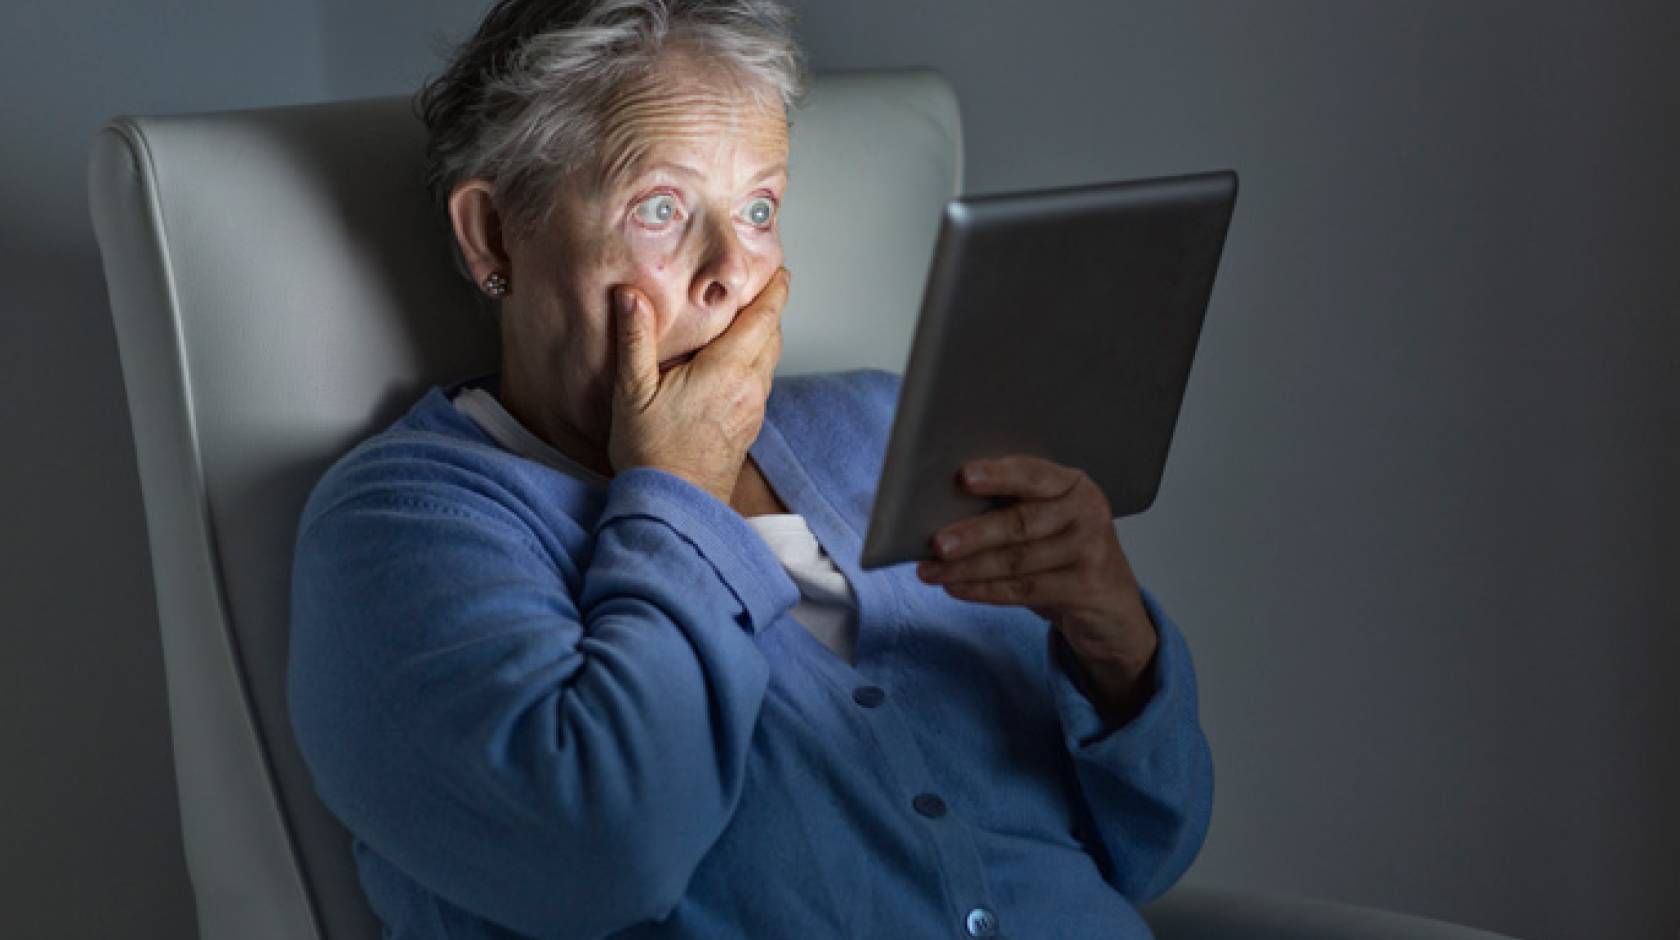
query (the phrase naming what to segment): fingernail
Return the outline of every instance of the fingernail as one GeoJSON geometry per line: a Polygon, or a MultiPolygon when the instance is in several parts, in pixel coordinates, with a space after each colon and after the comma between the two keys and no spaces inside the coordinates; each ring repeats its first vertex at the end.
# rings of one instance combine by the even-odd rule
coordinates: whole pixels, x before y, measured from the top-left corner
{"type": "Polygon", "coordinates": [[[614,305],[616,314],[621,317],[628,316],[634,309],[634,297],[628,289],[614,290],[614,305]]]}
{"type": "Polygon", "coordinates": [[[971,485],[976,485],[984,483],[986,478],[986,474],[984,470],[978,467],[971,466],[964,469],[963,474],[965,482],[971,485]]]}
{"type": "Polygon", "coordinates": [[[959,543],[958,537],[953,535],[941,535],[936,538],[935,542],[937,550],[943,555],[947,555],[956,549],[959,543]]]}

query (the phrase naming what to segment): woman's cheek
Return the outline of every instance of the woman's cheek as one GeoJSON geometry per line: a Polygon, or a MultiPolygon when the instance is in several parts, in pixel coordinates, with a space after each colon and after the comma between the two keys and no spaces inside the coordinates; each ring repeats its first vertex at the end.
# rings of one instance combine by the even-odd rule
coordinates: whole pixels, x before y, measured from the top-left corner
{"type": "Polygon", "coordinates": [[[645,250],[632,259],[629,282],[645,294],[653,306],[659,335],[663,335],[668,325],[665,321],[672,310],[682,309],[682,303],[676,300],[686,294],[686,278],[678,258],[673,252],[645,250]]]}
{"type": "Polygon", "coordinates": [[[655,233],[633,233],[626,246],[627,257],[638,273],[648,277],[664,278],[677,268],[679,240],[672,234],[655,233]]]}
{"type": "Polygon", "coordinates": [[[749,243],[753,245],[756,253],[762,257],[774,267],[779,266],[783,252],[778,230],[773,230],[765,233],[755,233],[749,243]]]}
{"type": "Polygon", "coordinates": [[[753,296],[762,291],[776,271],[783,265],[784,255],[778,232],[773,232],[764,237],[761,249],[755,253],[755,260],[753,296]]]}

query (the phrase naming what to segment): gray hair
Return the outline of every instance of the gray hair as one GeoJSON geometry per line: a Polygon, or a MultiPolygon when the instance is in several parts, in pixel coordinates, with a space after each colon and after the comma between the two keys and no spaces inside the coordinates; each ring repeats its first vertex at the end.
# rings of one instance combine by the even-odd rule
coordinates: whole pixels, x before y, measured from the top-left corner
{"type": "Polygon", "coordinates": [[[791,31],[791,14],[779,0],[498,0],[470,39],[457,48],[447,69],[422,87],[412,103],[427,127],[426,186],[441,208],[461,180],[481,177],[495,184],[497,208],[513,220],[518,232],[528,233],[549,222],[558,186],[572,172],[599,166],[602,127],[612,99],[629,84],[650,74],[664,48],[677,44],[702,54],[707,62],[737,76],[750,91],[768,103],[778,100],[789,120],[805,92],[806,68],[791,31]]]}

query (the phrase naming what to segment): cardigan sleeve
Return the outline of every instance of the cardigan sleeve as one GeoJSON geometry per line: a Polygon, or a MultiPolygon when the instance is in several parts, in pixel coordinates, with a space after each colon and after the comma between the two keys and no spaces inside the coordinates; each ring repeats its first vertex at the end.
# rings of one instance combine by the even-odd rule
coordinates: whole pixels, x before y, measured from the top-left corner
{"type": "Polygon", "coordinates": [[[640,467],[614,477],[572,589],[521,513],[492,487],[465,484],[446,473],[312,499],[300,529],[294,563],[289,705],[298,741],[323,801],[366,846],[447,901],[527,936],[559,940],[600,936],[668,913],[679,901],[695,868],[728,823],[740,797],[748,752],[770,671],[750,633],[791,607],[798,595],[776,558],[739,515],[685,479],[640,467]]]}
{"type": "Polygon", "coordinates": [[[1199,722],[1195,679],[1190,652],[1182,635],[1147,588],[1141,593],[1158,635],[1157,654],[1142,679],[1153,689],[1143,709],[1122,727],[1105,727],[1101,717],[1074,681],[1075,655],[1057,630],[1049,630],[1052,691],[1081,789],[1094,826],[1106,879],[1138,907],[1164,894],[1192,864],[1202,845],[1211,820],[1213,781],[1212,754],[1199,722]]]}

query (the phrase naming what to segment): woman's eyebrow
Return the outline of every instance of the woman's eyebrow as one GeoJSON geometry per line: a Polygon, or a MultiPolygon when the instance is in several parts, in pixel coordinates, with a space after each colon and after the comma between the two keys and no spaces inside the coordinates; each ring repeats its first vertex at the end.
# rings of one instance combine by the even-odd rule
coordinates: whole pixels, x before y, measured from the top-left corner
{"type": "Polygon", "coordinates": [[[665,170],[692,177],[703,177],[704,175],[698,168],[682,163],[671,161],[659,161],[646,164],[638,168],[637,178],[645,177],[656,171],[665,170]]]}
{"type": "Polygon", "coordinates": [[[778,163],[768,167],[751,180],[755,184],[777,176],[785,176],[789,173],[786,163],[778,163]]]}
{"type": "MultiPolygon", "coordinates": [[[[673,161],[659,161],[642,166],[633,178],[638,180],[656,171],[663,170],[694,178],[703,178],[706,174],[695,166],[673,161]]],[[[765,168],[752,178],[751,184],[757,184],[775,176],[788,174],[786,162],[778,162],[765,168]]]]}

